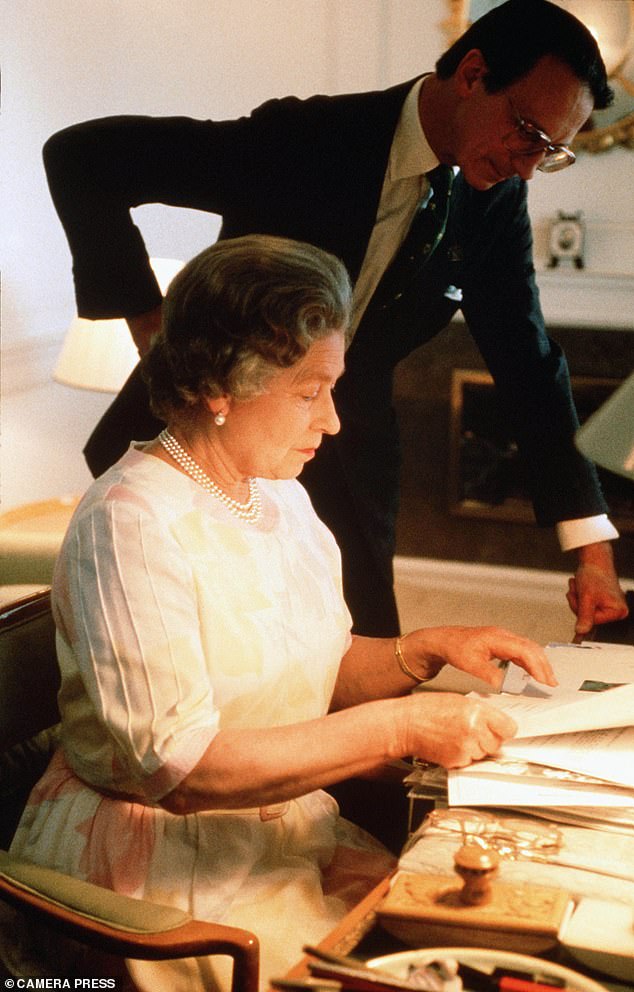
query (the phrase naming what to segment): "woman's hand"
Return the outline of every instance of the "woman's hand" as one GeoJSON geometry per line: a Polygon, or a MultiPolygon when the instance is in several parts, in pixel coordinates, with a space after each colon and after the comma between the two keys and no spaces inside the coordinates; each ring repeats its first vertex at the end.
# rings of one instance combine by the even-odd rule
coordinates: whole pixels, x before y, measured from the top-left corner
{"type": "Polygon", "coordinates": [[[412,755],[448,768],[462,767],[497,752],[504,741],[514,736],[518,727],[512,718],[489,704],[453,693],[422,692],[412,694],[407,701],[408,711],[403,729],[405,736],[403,753],[412,755]]]}
{"type": "Polygon", "coordinates": [[[438,628],[425,628],[412,632],[401,639],[401,649],[411,668],[423,678],[431,678],[438,673],[445,663],[487,682],[496,689],[500,687],[503,676],[499,666],[500,660],[510,660],[522,667],[537,680],[551,686],[558,684],[556,678],[543,650],[537,643],[499,627],[442,627],[438,628]]]}

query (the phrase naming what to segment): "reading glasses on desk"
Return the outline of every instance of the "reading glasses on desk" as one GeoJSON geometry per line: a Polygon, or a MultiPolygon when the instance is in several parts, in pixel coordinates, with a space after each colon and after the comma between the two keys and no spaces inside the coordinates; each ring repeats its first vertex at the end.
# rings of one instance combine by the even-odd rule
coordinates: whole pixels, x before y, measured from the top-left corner
{"type": "Polygon", "coordinates": [[[484,849],[494,850],[506,861],[529,860],[573,869],[597,875],[634,882],[634,874],[628,864],[619,869],[609,866],[602,866],[595,863],[584,863],[584,859],[562,853],[565,843],[564,835],[555,825],[546,821],[542,823],[518,817],[500,817],[483,811],[455,807],[430,811],[404,847],[403,854],[415,846],[423,835],[434,828],[448,834],[460,835],[461,844],[474,844],[484,849]]]}
{"type": "Polygon", "coordinates": [[[494,849],[501,857],[513,860],[523,857],[532,857],[539,856],[548,857],[559,853],[563,844],[563,836],[560,830],[552,824],[528,822],[520,818],[500,817],[481,811],[457,808],[432,810],[419,829],[418,836],[431,828],[435,828],[460,835],[463,843],[473,843],[485,848],[494,849]]]}

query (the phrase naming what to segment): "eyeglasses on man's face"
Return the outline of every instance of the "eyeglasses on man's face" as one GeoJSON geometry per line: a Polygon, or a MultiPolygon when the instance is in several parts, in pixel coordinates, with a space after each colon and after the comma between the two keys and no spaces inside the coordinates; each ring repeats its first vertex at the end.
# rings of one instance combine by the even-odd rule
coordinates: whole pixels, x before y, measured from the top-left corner
{"type": "Polygon", "coordinates": [[[547,173],[559,171],[573,164],[576,159],[575,154],[565,145],[553,143],[549,136],[519,114],[508,94],[506,94],[515,122],[513,129],[502,140],[507,150],[514,156],[543,154],[543,159],[537,167],[539,171],[547,173]]]}

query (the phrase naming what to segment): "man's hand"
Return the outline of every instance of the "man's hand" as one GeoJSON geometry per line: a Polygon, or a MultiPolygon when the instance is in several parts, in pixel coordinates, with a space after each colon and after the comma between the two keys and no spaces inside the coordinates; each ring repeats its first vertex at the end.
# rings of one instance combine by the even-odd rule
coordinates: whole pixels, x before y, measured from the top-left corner
{"type": "Polygon", "coordinates": [[[578,564],[575,576],[569,580],[567,599],[572,611],[576,614],[575,635],[579,637],[588,634],[595,625],[625,618],[628,614],[628,607],[615,570],[611,542],[599,542],[578,548],[578,564]]]}
{"type": "Polygon", "coordinates": [[[161,322],[162,306],[160,305],[153,310],[134,317],[127,318],[127,323],[140,356],[141,358],[148,351],[153,337],[160,330],[161,322]]]}

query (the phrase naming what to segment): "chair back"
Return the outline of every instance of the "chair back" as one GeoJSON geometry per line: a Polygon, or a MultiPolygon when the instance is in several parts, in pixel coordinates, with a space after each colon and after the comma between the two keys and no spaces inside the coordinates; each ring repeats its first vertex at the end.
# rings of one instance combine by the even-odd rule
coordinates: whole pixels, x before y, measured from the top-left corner
{"type": "Polygon", "coordinates": [[[55,630],[51,611],[50,590],[46,589],[18,600],[0,609],[0,848],[8,846],[31,788],[40,777],[50,759],[59,735],[57,696],[60,680],[55,648],[55,630]]]}

